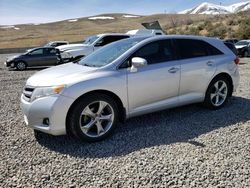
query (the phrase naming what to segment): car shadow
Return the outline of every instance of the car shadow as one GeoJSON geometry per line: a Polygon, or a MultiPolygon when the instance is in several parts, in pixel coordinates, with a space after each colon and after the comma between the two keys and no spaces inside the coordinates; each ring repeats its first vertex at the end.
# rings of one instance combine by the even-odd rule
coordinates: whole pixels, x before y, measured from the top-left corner
{"type": "Polygon", "coordinates": [[[87,143],[81,142],[68,136],[57,136],[57,137],[44,134],[37,140],[39,144],[53,151],[77,157],[91,157],[98,158],[120,156],[126,155],[132,152],[145,148],[182,142],[194,145],[196,147],[207,147],[204,143],[199,142],[194,139],[200,136],[214,130],[241,123],[248,121],[250,118],[250,99],[239,97],[233,97],[226,106],[219,110],[214,111],[204,108],[200,105],[191,105],[145,115],[130,119],[124,124],[119,125],[112,136],[100,142],[92,143],[87,143]]]}

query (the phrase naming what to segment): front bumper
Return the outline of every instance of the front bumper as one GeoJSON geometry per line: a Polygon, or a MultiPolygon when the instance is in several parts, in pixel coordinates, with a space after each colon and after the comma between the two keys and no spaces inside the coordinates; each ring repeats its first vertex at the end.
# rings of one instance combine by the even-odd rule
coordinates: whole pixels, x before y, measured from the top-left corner
{"type": "Polygon", "coordinates": [[[65,135],[66,133],[66,119],[67,113],[71,105],[74,101],[73,99],[61,95],[57,95],[40,98],[32,102],[28,102],[26,101],[24,96],[22,94],[21,99],[21,108],[24,114],[24,120],[26,124],[27,125],[33,129],[39,130],[39,131],[50,134],[55,135],[65,135]],[[47,119],[45,118],[49,119],[49,124],[44,124],[44,119],[47,119]]]}
{"type": "Polygon", "coordinates": [[[15,66],[15,62],[11,61],[8,61],[4,62],[5,66],[8,67],[14,68],[15,66]]]}

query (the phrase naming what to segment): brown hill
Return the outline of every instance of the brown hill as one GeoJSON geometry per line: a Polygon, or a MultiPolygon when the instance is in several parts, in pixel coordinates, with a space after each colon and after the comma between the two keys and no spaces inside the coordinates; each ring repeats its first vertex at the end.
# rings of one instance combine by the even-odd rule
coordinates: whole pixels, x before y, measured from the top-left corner
{"type": "Polygon", "coordinates": [[[230,15],[212,16],[214,15],[191,15],[169,14],[159,14],[146,16],[142,16],[134,18],[123,17],[124,14],[113,14],[97,15],[100,16],[110,16],[115,18],[112,20],[89,20],[87,17],[83,18],[78,18],[78,20],[74,22],[70,22],[67,20],[56,22],[37,25],[30,24],[16,25],[19,30],[12,28],[4,29],[0,27],[0,48],[32,47],[42,45],[50,41],[57,40],[66,40],[72,42],[81,41],[88,36],[94,34],[110,32],[125,32],[132,29],[142,28],[141,23],[144,22],[148,22],[158,20],[165,31],[169,33],[186,34],[195,34],[208,35],[209,30],[207,30],[206,26],[215,27],[217,23],[223,23],[227,29],[229,20],[232,25],[232,30],[237,30],[239,27],[238,19],[242,19],[250,16],[244,16],[242,12],[241,14],[234,15],[235,19],[230,15]],[[203,28],[200,27],[203,23],[203,28]],[[199,33],[197,30],[199,26],[199,33]]]}

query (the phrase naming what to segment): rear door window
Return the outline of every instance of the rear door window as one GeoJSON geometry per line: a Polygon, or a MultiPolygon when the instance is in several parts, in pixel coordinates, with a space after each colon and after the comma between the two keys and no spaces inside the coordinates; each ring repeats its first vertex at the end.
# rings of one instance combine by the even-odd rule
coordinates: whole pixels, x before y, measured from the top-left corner
{"type": "Polygon", "coordinates": [[[199,57],[203,57],[213,55],[218,55],[223,54],[221,51],[204,41],[200,40],[188,39],[175,39],[175,43],[177,44],[179,51],[179,58],[182,59],[194,58],[199,57]]]}
{"type": "Polygon", "coordinates": [[[44,49],[46,55],[55,55],[57,52],[55,48],[48,48],[44,49]]]}

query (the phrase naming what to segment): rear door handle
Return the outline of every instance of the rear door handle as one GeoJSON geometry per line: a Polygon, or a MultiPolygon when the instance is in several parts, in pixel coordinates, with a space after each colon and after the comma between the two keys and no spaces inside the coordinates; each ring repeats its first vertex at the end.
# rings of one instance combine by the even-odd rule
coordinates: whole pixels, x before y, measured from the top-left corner
{"type": "Polygon", "coordinates": [[[212,61],[208,61],[207,64],[207,66],[213,66],[214,64],[214,62],[212,61]]]}
{"type": "Polygon", "coordinates": [[[169,69],[168,72],[171,73],[175,73],[180,69],[176,67],[173,67],[169,69]]]}

